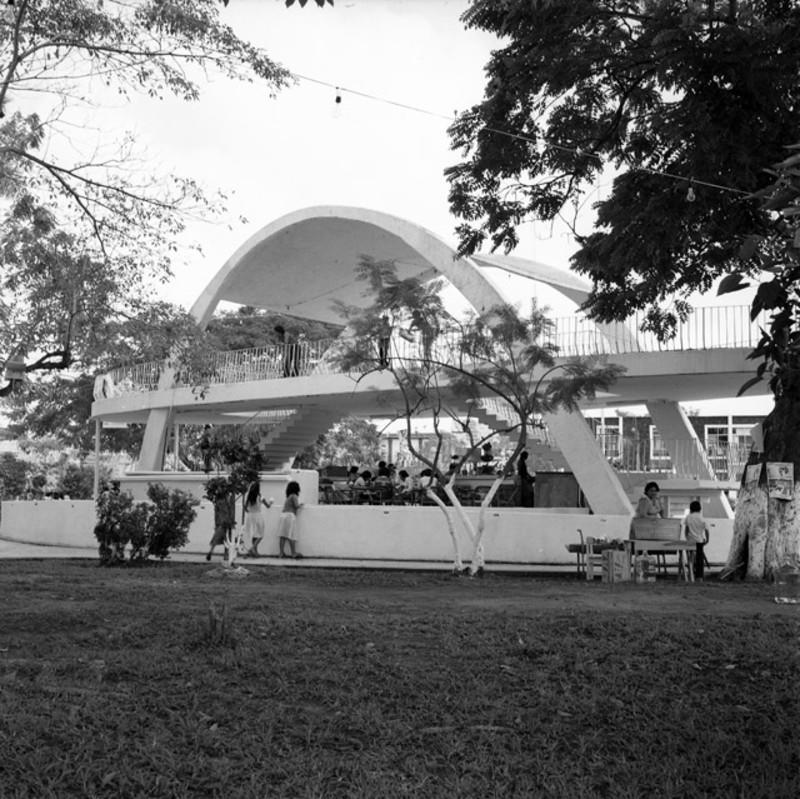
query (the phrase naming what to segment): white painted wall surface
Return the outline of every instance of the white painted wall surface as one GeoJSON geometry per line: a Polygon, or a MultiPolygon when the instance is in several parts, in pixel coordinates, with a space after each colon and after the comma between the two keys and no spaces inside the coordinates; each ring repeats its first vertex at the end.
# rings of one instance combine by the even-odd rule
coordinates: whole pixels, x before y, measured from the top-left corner
{"type": "MultiPolygon", "coordinates": [[[[350,506],[305,505],[298,516],[298,550],[308,557],[407,560],[451,560],[452,548],[441,511],[436,507],[350,506]]],[[[579,541],[578,528],[588,537],[627,538],[628,517],[568,513],[561,509],[505,509],[488,511],[484,542],[487,561],[554,565],[574,563],[574,556],[567,552],[565,545],[579,541]]],[[[3,501],[0,537],[25,543],[94,548],[94,503],[90,501],[3,501]]],[[[199,504],[184,552],[201,553],[206,552],[213,530],[213,507],[207,501],[199,504]]],[[[725,563],[732,534],[732,520],[710,520],[711,540],[706,555],[712,564],[725,563]]],[[[277,503],[267,513],[267,535],[259,549],[265,555],[276,555],[278,550],[276,530],[281,507],[277,503]]],[[[470,551],[466,536],[462,536],[462,555],[468,556],[470,551]]],[[[478,510],[470,507],[466,512],[476,520],[478,510]]]]}

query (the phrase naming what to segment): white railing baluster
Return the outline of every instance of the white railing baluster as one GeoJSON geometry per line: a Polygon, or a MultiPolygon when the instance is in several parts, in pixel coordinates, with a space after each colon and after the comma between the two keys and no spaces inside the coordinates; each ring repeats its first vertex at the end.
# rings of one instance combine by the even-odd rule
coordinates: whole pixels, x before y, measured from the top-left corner
{"type": "MultiPolygon", "coordinates": [[[[694,309],[687,321],[680,324],[673,340],[663,343],[650,331],[641,331],[642,313],[634,313],[627,321],[610,323],[603,330],[580,313],[557,319],[547,337],[557,344],[559,357],[587,356],[596,354],[619,355],[641,352],[661,352],[681,350],[703,350],[734,347],[754,348],[760,339],[759,326],[769,325],[769,318],[763,312],[754,322],[750,321],[749,306],[701,306],[694,309]]],[[[292,350],[280,345],[266,345],[255,348],[216,353],[203,374],[191,374],[184,369],[176,368],[178,386],[231,383],[282,378],[284,371],[284,357],[291,357],[292,350]]],[[[117,367],[105,374],[115,394],[157,390],[163,362],[150,362],[117,367]]],[[[299,343],[295,342],[289,347],[299,347],[299,375],[334,373],[329,356],[332,347],[339,339],[324,339],[299,343]]],[[[396,334],[392,341],[393,357],[416,360],[422,356],[422,345],[418,334],[411,343],[396,334]]],[[[445,330],[434,343],[433,350],[444,358],[453,359],[458,355],[457,330],[445,330]]]]}

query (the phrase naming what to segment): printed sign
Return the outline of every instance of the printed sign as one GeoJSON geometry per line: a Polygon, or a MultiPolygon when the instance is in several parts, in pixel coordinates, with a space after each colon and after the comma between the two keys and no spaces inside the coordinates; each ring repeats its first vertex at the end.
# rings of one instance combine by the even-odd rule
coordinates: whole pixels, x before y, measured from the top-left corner
{"type": "Polygon", "coordinates": [[[770,498],[789,500],[793,499],[794,493],[794,484],[793,463],[775,462],[767,462],[768,494],[770,498]]]}
{"type": "Polygon", "coordinates": [[[745,487],[749,489],[755,489],[759,481],[762,469],[762,464],[759,463],[746,466],[745,479],[745,487]]]}

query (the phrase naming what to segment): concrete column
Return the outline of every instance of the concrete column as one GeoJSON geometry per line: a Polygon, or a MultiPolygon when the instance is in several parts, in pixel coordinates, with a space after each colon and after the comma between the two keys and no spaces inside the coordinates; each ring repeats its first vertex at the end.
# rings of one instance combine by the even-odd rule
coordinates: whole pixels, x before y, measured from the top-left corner
{"type": "MultiPolygon", "coordinates": [[[[138,463],[138,471],[162,471],[164,467],[164,457],[168,431],[173,415],[171,410],[166,408],[157,408],[150,411],[146,425],[138,463]]],[[[175,381],[175,368],[165,366],[162,370],[159,380],[159,390],[171,388],[175,381]]]]}
{"type": "MultiPolygon", "coordinates": [[[[646,403],[650,415],[668,451],[677,476],[699,480],[716,480],[715,473],[705,451],[704,445],[698,437],[688,417],[677,401],[651,400],[646,403]]],[[[706,515],[723,518],[733,518],[733,511],[726,495],[721,490],[709,497],[709,505],[705,510],[706,515]]]]}
{"type": "Polygon", "coordinates": [[[677,401],[651,400],[646,403],[648,411],[668,451],[677,476],[706,480],[714,478],[714,471],[706,455],[704,447],[684,410],[677,401]]]}
{"type": "Polygon", "coordinates": [[[580,412],[572,413],[565,411],[546,415],[545,420],[548,427],[553,434],[557,446],[564,456],[572,471],[594,514],[620,515],[633,515],[633,508],[620,482],[618,475],[605,458],[588,423],[580,412]]]}
{"type": "Polygon", "coordinates": [[[171,412],[167,409],[153,409],[149,413],[139,457],[137,471],[159,471],[163,470],[165,444],[171,419],[171,412]]]}
{"type": "Polygon", "coordinates": [[[95,449],[94,451],[95,457],[93,483],[93,498],[96,502],[99,496],[99,466],[101,446],[100,445],[101,440],[102,422],[100,419],[96,419],[95,424],[95,449]]]}

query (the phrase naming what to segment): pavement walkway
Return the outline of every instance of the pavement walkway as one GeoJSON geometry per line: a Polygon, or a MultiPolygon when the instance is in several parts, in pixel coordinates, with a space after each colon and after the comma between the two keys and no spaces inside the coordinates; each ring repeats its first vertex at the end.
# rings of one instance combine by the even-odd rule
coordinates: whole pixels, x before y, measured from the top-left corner
{"type": "MultiPolygon", "coordinates": [[[[409,561],[315,558],[291,559],[265,556],[257,558],[239,558],[236,563],[245,567],[272,566],[289,568],[306,567],[350,569],[386,569],[420,571],[451,571],[453,563],[441,561],[409,561]]],[[[19,542],[0,538],[0,559],[98,559],[97,548],[38,545],[19,542]]],[[[489,571],[509,573],[576,573],[575,565],[490,563],[486,564],[489,571]]],[[[176,552],[171,554],[169,559],[174,562],[205,563],[205,555],[201,553],[185,552],[176,552]]],[[[213,558],[213,563],[222,564],[221,549],[213,558]]]]}

